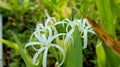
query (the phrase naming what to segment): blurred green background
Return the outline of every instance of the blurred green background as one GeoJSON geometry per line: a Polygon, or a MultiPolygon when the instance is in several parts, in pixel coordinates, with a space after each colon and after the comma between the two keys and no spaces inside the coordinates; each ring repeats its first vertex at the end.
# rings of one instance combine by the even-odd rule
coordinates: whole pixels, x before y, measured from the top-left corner
{"type": "MultiPolygon", "coordinates": [[[[15,42],[16,42],[14,36],[13,38],[13,34],[16,34],[21,44],[21,46],[24,46],[25,43],[28,42],[30,36],[35,29],[36,23],[38,22],[42,23],[46,20],[44,20],[46,17],[44,11],[45,10],[47,10],[48,14],[52,17],[54,17],[58,20],[57,21],[63,20],[64,18],[68,18],[71,20],[77,19],[84,18],[85,14],[89,16],[99,23],[101,27],[102,27],[113,36],[116,38],[120,39],[120,0],[1,0],[0,3],[0,13],[2,14],[3,18],[3,38],[10,41],[15,42]]],[[[88,33],[88,41],[89,41],[87,49],[84,49],[83,52],[83,67],[118,67],[120,64],[120,58],[113,53],[105,46],[102,47],[97,49],[95,48],[97,40],[98,40],[97,36],[93,35],[92,35],[88,33]],[[101,52],[103,49],[103,53],[101,52]],[[105,51],[105,55],[104,53],[105,51]]],[[[25,64],[22,58],[19,53],[8,46],[4,45],[3,46],[3,63],[4,67],[25,67],[25,64]]],[[[48,60],[49,67],[53,67],[54,63],[55,65],[55,60],[56,59],[52,58],[48,60]],[[53,62],[50,61],[52,60],[53,62]]],[[[59,32],[60,31],[63,29],[59,28],[59,32]]],[[[29,54],[33,55],[32,52],[29,54]]],[[[33,51],[30,49],[29,49],[29,50],[33,51]]]]}

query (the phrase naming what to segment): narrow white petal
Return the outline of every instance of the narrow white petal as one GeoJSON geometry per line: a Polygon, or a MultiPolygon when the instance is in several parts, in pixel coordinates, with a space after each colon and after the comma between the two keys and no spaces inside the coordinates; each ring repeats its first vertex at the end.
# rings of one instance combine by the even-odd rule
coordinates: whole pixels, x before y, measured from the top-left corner
{"type": "Polygon", "coordinates": [[[54,26],[53,28],[54,32],[53,30],[53,35],[59,34],[58,33],[58,32],[56,28],[54,26]]]}
{"type": "Polygon", "coordinates": [[[40,55],[43,50],[45,50],[45,47],[44,47],[40,49],[35,53],[35,55],[33,57],[32,63],[36,65],[38,65],[39,61],[37,61],[38,56],[40,55]]]}
{"type": "Polygon", "coordinates": [[[64,19],[63,21],[68,23],[72,22],[68,19],[64,19]]]}
{"type": "Polygon", "coordinates": [[[91,26],[89,25],[84,28],[87,29],[91,28],[91,26]]]}
{"type": "Polygon", "coordinates": [[[34,35],[35,37],[38,41],[43,42],[44,40],[42,36],[40,35],[43,35],[39,33],[42,31],[37,31],[37,33],[36,31],[34,35]]]}
{"type": "Polygon", "coordinates": [[[47,28],[49,23],[51,22],[51,18],[50,17],[46,19],[48,20],[45,21],[45,28],[47,28]]]}
{"type": "Polygon", "coordinates": [[[65,22],[61,21],[56,23],[55,22],[55,26],[62,24],[64,28],[64,24],[68,22],[65,22]]]}
{"type": "Polygon", "coordinates": [[[56,44],[51,44],[51,46],[53,46],[60,50],[62,52],[63,56],[63,58],[61,62],[58,66],[59,67],[62,65],[65,59],[65,53],[63,49],[61,49],[63,48],[56,44]]]}
{"type": "Polygon", "coordinates": [[[47,27],[49,34],[48,39],[49,41],[52,37],[52,31],[50,27],[47,27]]]}
{"type": "Polygon", "coordinates": [[[43,55],[43,67],[47,67],[47,57],[48,47],[46,47],[43,55]]]}
{"type": "Polygon", "coordinates": [[[53,36],[50,40],[50,42],[54,40],[56,38],[63,35],[67,35],[64,33],[59,33],[61,34],[57,34],[53,36]]]}
{"type": "Polygon", "coordinates": [[[30,37],[30,40],[31,42],[34,34],[34,31],[30,37]]]}
{"type": "Polygon", "coordinates": [[[95,47],[97,48],[101,46],[102,44],[102,42],[101,42],[95,47]]]}
{"type": "Polygon", "coordinates": [[[84,36],[83,34],[84,42],[83,49],[87,48],[87,32],[88,31],[84,30],[84,36]]]}
{"type": "MultiPolygon", "coordinates": [[[[67,24],[66,28],[66,32],[68,32],[68,27],[69,29],[70,24],[67,24]]],[[[72,28],[72,27],[71,26],[71,28],[72,28]]]]}
{"type": "Polygon", "coordinates": [[[64,41],[65,45],[68,41],[69,39],[70,41],[70,37],[74,43],[72,36],[73,31],[74,33],[74,29],[71,29],[67,34],[65,40],[64,41]]]}
{"type": "Polygon", "coordinates": [[[34,45],[44,45],[42,43],[38,42],[30,42],[25,45],[25,49],[30,46],[31,46],[35,49],[33,50],[39,50],[35,48],[34,45]]]}
{"type": "Polygon", "coordinates": [[[41,34],[41,38],[42,36],[41,41],[42,42],[44,43],[47,42],[47,37],[45,33],[43,34],[41,34]]]}
{"type": "Polygon", "coordinates": [[[95,34],[95,32],[91,30],[86,30],[89,32],[93,34],[95,34]]]}

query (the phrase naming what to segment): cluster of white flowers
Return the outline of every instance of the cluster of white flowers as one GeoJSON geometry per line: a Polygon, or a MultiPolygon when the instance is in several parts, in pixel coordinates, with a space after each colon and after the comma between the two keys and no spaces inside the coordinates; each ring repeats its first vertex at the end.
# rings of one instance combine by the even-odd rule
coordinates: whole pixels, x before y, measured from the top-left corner
{"type": "Polygon", "coordinates": [[[62,21],[58,21],[58,23],[54,17],[50,17],[47,13],[46,11],[46,13],[47,18],[44,25],[42,23],[38,23],[36,26],[36,28],[32,35],[31,34],[30,42],[29,42],[25,45],[25,49],[26,48],[30,46],[32,46],[36,52],[33,57],[33,61],[32,62],[37,65],[40,62],[38,61],[37,60],[38,56],[43,52],[43,59],[42,61],[43,67],[48,67],[46,66],[47,56],[48,52],[50,47],[54,47],[60,50],[63,55],[63,59],[62,59],[61,63],[59,63],[58,67],[60,67],[63,63],[65,59],[65,54],[64,50],[59,44],[55,43],[52,42],[58,37],[61,36],[65,36],[64,43],[66,44],[70,39],[73,43],[71,44],[75,44],[74,43],[72,36],[72,35],[74,31],[76,26],[78,27],[80,32],[83,34],[82,37],[84,40],[83,48],[86,48],[87,46],[87,33],[90,32],[94,34],[95,34],[92,29],[90,24],[88,23],[87,19],[83,19],[70,21],[69,19],[65,19],[62,21]],[[58,33],[57,29],[56,28],[57,24],[58,25],[61,24],[62,24],[63,27],[66,27],[66,32],[64,33],[58,33]],[[40,47],[39,49],[34,47],[35,45],[39,45],[40,47]],[[33,40],[33,37],[37,39],[35,40],[33,40]],[[70,29],[67,28],[71,27],[70,28],[70,29]],[[67,26],[64,25],[66,24],[67,26]]]}

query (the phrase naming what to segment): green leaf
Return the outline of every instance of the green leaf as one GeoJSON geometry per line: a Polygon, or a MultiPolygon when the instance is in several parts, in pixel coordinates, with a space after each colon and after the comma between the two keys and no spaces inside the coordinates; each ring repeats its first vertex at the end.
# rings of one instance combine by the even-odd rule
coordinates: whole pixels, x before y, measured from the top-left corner
{"type": "MultiPolygon", "coordinates": [[[[4,43],[4,44],[13,49],[17,51],[18,53],[19,51],[19,53],[22,57],[25,62],[26,66],[29,67],[38,67],[32,64],[32,59],[27,53],[24,49],[21,44],[18,43],[18,44],[11,42],[7,40],[3,39],[0,38],[0,42],[4,43]]],[[[14,37],[16,37],[15,34],[14,37]]]]}
{"type": "MultiPolygon", "coordinates": [[[[100,46],[96,48],[96,52],[97,58],[98,67],[108,67],[106,56],[103,46],[100,46]]],[[[99,41],[98,39],[97,44],[100,44],[100,40],[99,41]]]]}
{"type": "Polygon", "coordinates": [[[75,28],[75,30],[73,34],[74,44],[75,45],[71,46],[69,52],[68,50],[67,61],[66,59],[67,63],[66,61],[66,67],[82,67],[83,65],[83,59],[82,48],[82,44],[80,36],[80,32],[79,32],[78,28],[75,28]]]}
{"type": "MultiPolygon", "coordinates": [[[[113,10],[115,9],[113,9],[114,1],[112,0],[96,0],[96,3],[99,13],[100,16],[103,21],[102,24],[103,26],[108,32],[109,33],[113,36],[115,37],[116,35],[115,29],[115,25],[114,22],[115,24],[116,15],[115,15],[113,10]]],[[[104,63],[109,66],[106,67],[118,67],[119,67],[120,63],[118,62],[120,62],[120,58],[107,47],[104,45],[103,46],[104,50],[106,54],[106,59],[108,60],[104,63]]],[[[101,49],[97,49],[98,52],[99,50],[99,53],[97,52],[98,55],[97,56],[97,58],[101,59],[99,57],[101,56],[98,56],[100,53],[101,49]]],[[[105,67],[107,66],[103,66],[105,67]]]]}
{"type": "Polygon", "coordinates": [[[11,48],[16,49],[14,50],[18,50],[18,48],[17,44],[4,39],[0,38],[0,42],[4,43],[6,45],[11,48]]]}
{"type": "Polygon", "coordinates": [[[38,67],[34,65],[32,63],[32,59],[30,55],[25,51],[24,46],[23,48],[19,40],[15,34],[13,32],[13,37],[18,45],[19,49],[18,51],[22,57],[27,67],[38,67]]]}
{"type": "Polygon", "coordinates": [[[12,11],[12,9],[10,5],[6,2],[0,1],[0,7],[8,10],[12,11]]]}

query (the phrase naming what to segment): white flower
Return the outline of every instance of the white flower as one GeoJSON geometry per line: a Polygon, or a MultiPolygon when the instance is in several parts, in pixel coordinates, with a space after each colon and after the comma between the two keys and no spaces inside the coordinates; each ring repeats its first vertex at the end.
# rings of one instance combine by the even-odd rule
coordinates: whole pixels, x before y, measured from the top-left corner
{"type": "Polygon", "coordinates": [[[80,28],[83,33],[82,39],[83,37],[84,39],[84,44],[83,49],[87,48],[87,40],[88,42],[87,36],[88,38],[87,33],[89,32],[95,34],[95,33],[92,28],[90,24],[88,23],[87,19],[83,19],[80,25],[80,28]]]}
{"type": "Polygon", "coordinates": [[[87,19],[81,19],[83,20],[79,19],[81,20],[75,20],[71,21],[67,19],[68,23],[67,27],[66,28],[67,35],[65,39],[65,43],[67,43],[70,38],[72,39],[73,43],[74,43],[72,36],[73,33],[76,26],[80,29],[78,30],[83,33],[82,39],[83,37],[84,39],[84,43],[83,48],[87,48],[87,33],[89,32],[95,34],[91,27],[92,26],[88,23],[87,19]],[[68,28],[70,26],[71,28],[68,32],[68,28]]]}
{"type": "Polygon", "coordinates": [[[54,39],[60,36],[67,35],[64,33],[60,33],[58,34],[56,29],[55,26],[56,25],[63,23],[63,22],[56,23],[56,22],[55,18],[49,17],[50,16],[46,14],[48,18],[47,19],[45,23],[45,27],[43,24],[38,24],[36,25],[36,29],[33,33],[30,38],[30,42],[29,42],[25,45],[25,49],[26,48],[30,46],[32,46],[36,52],[33,58],[33,62],[32,60],[33,64],[37,64],[36,65],[40,62],[37,61],[38,56],[43,52],[43,60],[42,61],[43,67],[48,67],[46,66],[47,54],[50,47],[54,47],[60,50],[63,56],[63,58],[61,62],[58,66],[58,67],[62,65],[65,59],[65,52],[64,51],[58,44],[52,43],[54,39]],[[38,45],[42,48],[36,48],[33,46],[38,45]],[[39,41],[33,41],[33,37],[34,37],[39,41]]]}
{"type": "MultiPolygon", "coordinates": [[[[37,52],[35,54],[33,58],[33,64],[38,64],[37,59],[40,53],[41,54],[43,52],[44,52],[43,55],[43,62],[42,60],[43,64],[43,67],[46,67],[47,53],[50,47],[54,47],[58,49],[62,52],[63,56],[63,60],[62,61],[59,65],[60,67],[63,63],[65,58],[65,54],[63,49],[57,44],[52,44],[52,41],[56,38],[62,35],[66,35],[64,33],[56,34],[53,35],[52,30],[50,27],[47,27],[45,31],[45,27],[38,29],[36,27],[36,31],[32,34],[32,38],[34,35],[35,37],[38,41],[37,42],[33,41],[32,43],[32,41],[26,44],[25,47],[26,48],[29,46],[39,45],[42,47],[38,49],[37,50],[34,46],[34,48],[37,52]],[[49,35],[48,33],[48,36],[46,36],[45,32],[48,31],[49,35]]],[[[41,23],[40,26],[43,26],[41,23]]]]}
{"type": "Polygon", "coordinates": [[[74,39],[73,41],[72,35],[74,31],[75,27],[77,24],[73,22],[68,19],[63,20],[68,22],[66,28],[66,37],[64,41],[65,45],[68,41],[70,41],[71,38],[74,45],[74,39]],[[71,29],[69,31],[69,26],[71,29]]]}

